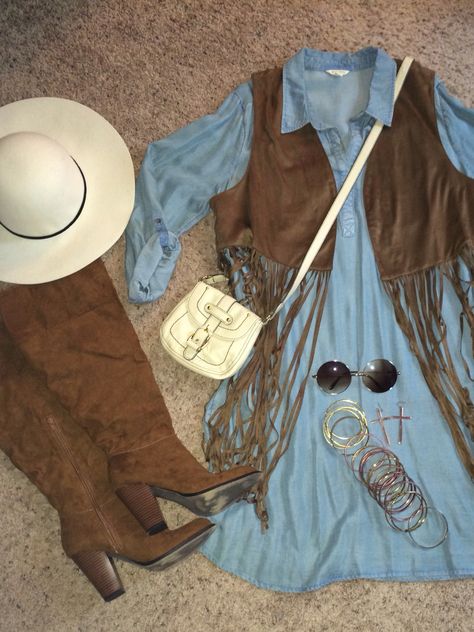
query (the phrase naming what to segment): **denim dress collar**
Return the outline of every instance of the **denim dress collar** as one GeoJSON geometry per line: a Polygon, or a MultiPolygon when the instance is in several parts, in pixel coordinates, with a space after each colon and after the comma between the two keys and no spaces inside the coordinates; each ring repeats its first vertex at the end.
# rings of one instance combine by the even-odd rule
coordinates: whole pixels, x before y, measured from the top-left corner
{"type": "Polygon", "coordinates": [[[312,124],[315,129],[322,130],[327,127],[309,98],[306,86],[305,71],[310,70],[325,71],[331,69],[343,69],[351,71],[373,68],[373,73],[370,84],[369,97],[365,111],[369,116],[379,119],[387,126],[391,125],[393,113],[393,102],[396,73],[396,62],[382,48],[368,47],[353,53],[341,52],[330,52],[314,49],[304,48],[290,58],[283,68],[283,107],[281,129],[282,134],[295,131],[308,123],[312,124]]]}

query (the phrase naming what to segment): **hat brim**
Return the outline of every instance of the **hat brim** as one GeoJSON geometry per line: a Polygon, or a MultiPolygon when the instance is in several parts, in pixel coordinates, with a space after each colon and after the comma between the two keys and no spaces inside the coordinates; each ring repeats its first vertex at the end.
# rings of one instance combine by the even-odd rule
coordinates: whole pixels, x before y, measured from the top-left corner
{"type": "Polygon", "coordinates": [[[0,137],[11,133],[30,131],[44,134],[61,143],[79,165],[86,179],[87,193],[84,207],[78,219],[64,232],[54,237],[39,240],[16,237],[0,225],[0,280],[11,283],[34,284],[50,281],[69,275],[81,269],[105,253],[120,237],[125,229],[133,208],[135,187],[135,181],[133,164],[128,148],[119,134],[107,120],[90,108],[74,101],[51,97],[40,97],[14,102],[0,108],[0,137]]]}

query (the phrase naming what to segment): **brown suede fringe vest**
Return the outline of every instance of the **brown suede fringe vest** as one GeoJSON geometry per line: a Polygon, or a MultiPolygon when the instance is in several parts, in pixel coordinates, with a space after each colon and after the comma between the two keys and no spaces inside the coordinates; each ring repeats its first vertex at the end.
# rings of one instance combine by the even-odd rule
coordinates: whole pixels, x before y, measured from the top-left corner
{"type": "MultiPolygon", "coordinates": [[[[383,286],[393,303],[396,319],[408,339],[428,385],[448,423],[460,458],[470,475],[474,478],[474,461],[458,422],[459,415],[474,437],[474,407],[456,371],[446,339],[446,326],[441,315],[444,283],[452,283],[460,303],[460,312],[474,334],[474,312],[466,293],[472,283],[474,263],[474,182],[454,168],[445,152],[438,133],[434,101],[434,73],[414,61],[395,107],[392,126],[384,129],[367,163],[364,185],[364,200],[368,228],[383,286]],[[469,280],[460,275],[461,261],[469,268],[469,280]]],[[[253,74],[254,128],[250,161],[244,177],[233,188],[213,197],[210,204],[215,213],[216,241],[222,267],[230,277],[231,292],[241,282],[249,308],[263,317],[279,304],[337,193],[328,158],[314,128],[309,123],[293,133],[282,134],[282,69],[273,69],[253,74]]],[[[257,340],[254,354],[242,371],[228,381],[226,402],[210,416],[204,449],[208,460],[218,470],[238,462],[252,464],[265,473],[256,492],[257,513],[265,526],[268,518],[263,501],[271,473],[287,447],[298,415],[312,363],[333,260],[336,232],[334,226],[285,317],[274,318],[257,340]],[[300,340],[287,366],[282,366],[282,349],[297,313],[305,301],[310,301],[312,317],[302,324],[300,340]]]]}

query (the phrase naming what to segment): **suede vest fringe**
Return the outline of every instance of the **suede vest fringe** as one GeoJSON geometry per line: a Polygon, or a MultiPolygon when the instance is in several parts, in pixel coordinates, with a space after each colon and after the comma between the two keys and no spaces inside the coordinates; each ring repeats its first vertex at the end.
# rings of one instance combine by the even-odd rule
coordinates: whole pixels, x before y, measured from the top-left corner
{"type": "MultiPolygon", "coordinates": [[[[443,283],[452,283],[460,303],[460,312],[474,336],[474,312],[466,295],[474,276],[474,181],[458,171],[446,155],[438,133],[434,103],[434,73],[414,61],[395,107],[392,126],[384,129],[367,163],[363,191],[368,228],[383,285],[394,305],[395,316],[419,362],[428,385],[450,428],[458,453],[470,475],[474,478],[474,461],[457,421],[460,414],[474,438],[474,407],[458,376],[446,339],[446,326],[442,317],[443,283]],[[468,271],[469,278],[461,278],[461,263],[468,271]]],[[[298,267],[337,193],[329,161],[315,129],[309,123],[294,132],[281,134],[282,69],[272,69],[253,75],[254,126],[251,156],[246,173],[234,187],[213,197],[217,246],[223,270],[231,276],[231,291],[236,292],[241,281],[249,307],[263,317],[282,300],[298,267]]],[[[228,382],[226,402],[211,415],[204,450],[213,468],[222,469],[237,462],[253,464],[264,472],[261,483],[256,491],[257,513],[265,526],[267,519],[264,502],[269,476],[287,447],[298,415],[312,362],[334,254],[336,230],[334,225],[286,317],[278,316],[262,331],[248,364],[228,382]],[[306,300],[311,300],[311,322],[306,323],[289,367],[282,373],[281,352],[295,316],[306,300]]]]}

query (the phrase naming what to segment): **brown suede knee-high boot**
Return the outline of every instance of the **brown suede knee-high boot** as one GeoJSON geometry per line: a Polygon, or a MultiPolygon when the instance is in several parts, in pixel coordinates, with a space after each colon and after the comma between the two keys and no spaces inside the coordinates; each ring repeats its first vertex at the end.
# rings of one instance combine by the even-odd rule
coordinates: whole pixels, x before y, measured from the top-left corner
{"type": "Polygon", "coordinates": [[[119,597],[124,591],[113,558],[121,558],[141,566],[161,570],[185,557],[210,535],[214,525],[205,519],[197,519],[176,530],[168,530],[164,521],[162,532],[148,537],[132,514],[116,495],[110,483],[106,455],[93,443],[88,435],[69,415],[48,390],[10,340],[0,323],[0,447],[17,467],[26,474],[59,513],[63,547],[67,555],[73,559],[106,601],[119,597]]]}
{"type": "Polygon", "coordinates": [[[170,499],[185,506],[198,515],[212,515],[243,495],[257,482],[259,473],[251,467],[243,466],[219,473],[211,473],[198,463],[175,435],[169,414],[147,359],[102,262],[98,260],[74,275],[46,284],[16,287],[0,296],[0,310],[8,330],[34,367],[42,373],[48,385],[75,419],[107,454],[111,479],[121,498],[147,530],[155,528],[142,503],[143,495],[134,493],[146,484],[150,494],[170,499]]]}

